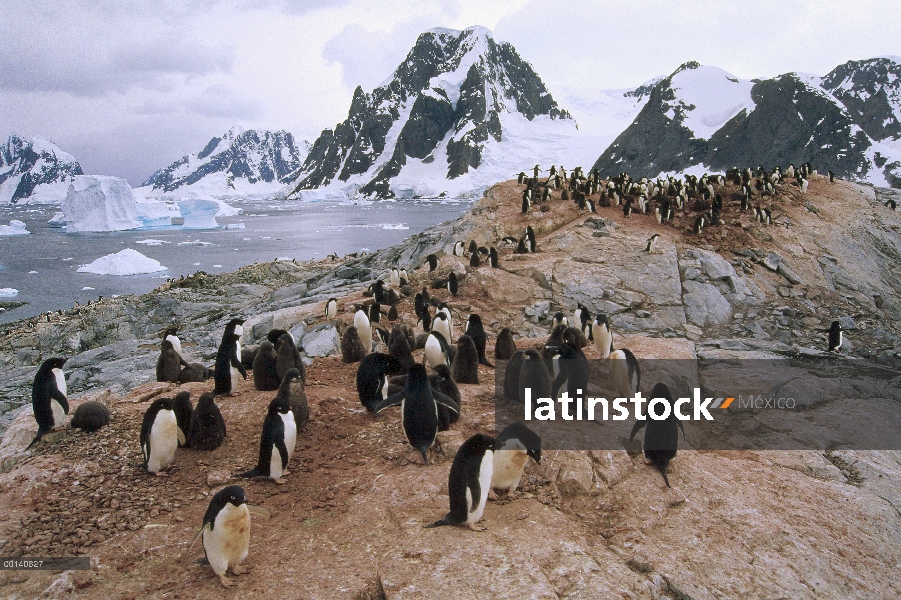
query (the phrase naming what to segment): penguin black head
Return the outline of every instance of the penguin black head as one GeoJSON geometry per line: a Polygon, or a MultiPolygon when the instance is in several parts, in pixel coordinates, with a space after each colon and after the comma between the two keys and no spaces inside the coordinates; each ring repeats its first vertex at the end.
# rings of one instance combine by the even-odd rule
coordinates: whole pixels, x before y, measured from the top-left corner
{"type": "Polygon", "coordinates": [[[245,321],[245,319],[241,318],[234,318],[229,321],[228,325],[232,326],[243,325],[245,321]]]}
{"type": "Polygon", "coordinates": [[[212,498],[204,517],[204,525],[209,524],[211,528],[214,527],[216,517],[219,513],[227,504],[231,504],[237,508],[247,502],[244,490],[241,486],[236,485],[232,485],[224,488],[215,494],[212,498]]]}
{"type": "Polygon", "coordinates": [[[495,443],[495,448],[499,449],[503,448],[505,442],[509,440],[515,440],[519,441],[526,451],[528,456],[532,457],[539,465],[541,462],[541,440],[540,436],[523,424],[518,422],[509,425],[497,436],[495,443]]]}
{"type": "Polygon", "coordinates": [[[168,327],[163,331],[162,336],[163,339],[170,335],[176,335],[177,333],[178,327],[177,325],[173,325],[168,327]]]}
{"type": "Polygon", "coordinates": [[[67,360],[66,358],[57,357],[53,357],[48,359],[41,364],[39,371],[48,372],[53,369],[61,369],[67,360]]]}
{"type": "Polygon", "coordinates": [[[470,314],[468,320],[468,324],[475,326],[482,327],[482,322],[481,317],[477,314],[470,314]]]}
{"type": "Polygon", "coordinates": [[[673,396],[669,389],[667,385],[663,383],[657,383],[652,390],[648,398],[651,399],[665,399],[672,408],[673,396]]]}
{"type": "Polygon", "coordinates": [[[271,401],[267,409],[268,414],[278,413],[281,414],[287,414],[291,409],[288,398],[278,396],[271,401]]]}

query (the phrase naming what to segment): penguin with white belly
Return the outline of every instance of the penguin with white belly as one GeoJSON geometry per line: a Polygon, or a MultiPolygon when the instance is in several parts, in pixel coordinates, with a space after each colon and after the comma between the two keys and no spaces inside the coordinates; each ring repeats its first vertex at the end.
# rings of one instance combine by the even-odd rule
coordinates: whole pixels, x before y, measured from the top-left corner
{"type": "Polygon", "coordinates": [[[282,485],[286,482],[282,476],[286,471],[289,458],[289,453],[286,442],[285,420],[284,415],[290,412],[290,404],[283,397],[277,397],[270,402],[264,422],[260,442],[258,464],[252,469],[237,476],[246,478],[263,477],[269,478],[282,485]]]}
{"type": "Polygon", "coordinates": [[[144,468],[150,473],[160,476],[166,476],[165,471],[173,461],[178,444],[178,425],[175,413],[173,409],[173,401],[169,398],[158,398],[150,406],[144,414],[140,434],[140,444],[144,459],[144,468]]]}
{"type": "Polygon", "coordinates": [[[508,497],[514,493],[519,484],[526,463],[529,457],[533,458],[537,464],[541,463],[541,437],[523,424],[517,422],[507,426],[496,439],[493,460],[493,472],[491,482],[491,489],[505,489],[508,497]]]}
{"type": "Polygon", "coordinates": [[[38,432],[28,448],[32,446],[53,429],[64,427],[69,409],[67,398],[67,388],[64,374],[62,368],[67,359],[63,358],[51,358],[44,361],[39,368],[34,380],[32,390],[32,396],[33,412],[38,425],[38,432]]]}
{"type": "Polygon", "coordinates": [[[448,525],[464,525],[476,531],[485,530],[477,526],[483,515],[492,480],[493,468],[493,452],[496,444],[495,439],[483,434],[475,434],[461,445],[456,454],[450,470],[448,481],[448,489],[450,512],[441,519],[425,526],[430,528],[448,525]]]}

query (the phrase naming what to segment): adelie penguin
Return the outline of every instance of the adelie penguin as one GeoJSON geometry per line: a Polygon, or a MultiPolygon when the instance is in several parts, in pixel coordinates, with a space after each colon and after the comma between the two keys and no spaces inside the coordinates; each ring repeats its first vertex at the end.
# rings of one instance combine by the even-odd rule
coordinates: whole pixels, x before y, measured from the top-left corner
{"type": "Polygon", "coordinates": [[[213,496],[204,516],[202,526],[189,547],[188,553],[202,534],[205,555],[213,571],[223,587],[229,587],[233,584],[226,576],[229,569],[236,577],[247,573],[248,569],[239,565],[248,556],[250,535],[251,513],[269,518],[270,514],[268,510],[248,504],[242,487],[234,485],[223,488],[213,496]]]}
{"type": "Polygon", "coordinates": [[[447,525],[464,525],[476,531],[480,530],[477,524],[482,518],[491,486],[494,466],[493,457],[496,442],[494,438],[481,434],[475,434],[461,445],[456,454],[449,473],[448,488],[450,511],[441,519],[425,526],[431,528],[447,525]]]}
{"type": "Polygon", "coordinates": [[[453,255],[458,256],[464,256],[465,248],[463,241],[458,241],[454,243],[453,251],[453,255]]]}
{"type": "Polygon", "coordinates": [[[403,369],[400,361],[391,355],[383,353],[372,353],[364,358],[359,365],[356,376],[356,386],[361,404],[368,412],[374,412],[377,405],[388,398],[388,380],[393,376],[400,374],[403,369]]]}
{"type": "Polygon", "coordinates": [[[439,425],[437,405],[442,405],[458,415],[461,408],[450,398],[432,389],[424,365],[416,364],[410,370],[404,390],[387,398],[375,407],[376,416],[388,407],[400,405],[402,425],[406,438],[412,447],[420,452],[427,466],[428,462],[427,450],[434,444],[439,425]]]}
{"type": "Polygon", "coordinates": [[[495,345],[495,360],[510,360],[516,351],[516,346],[513,334],[513,329],[506,327],[499,332],[495,345]]]}
{"type": "Polygon", "coordinates": [[[183,367],[189,366],[175,349],[171,339],[164,339],[161,344],[161,351],[156,364],[156,381],[177,383],[183,367]]]}
{"type": "Polygon", "coordinates": [[[167,340],[171,343],[173,348],[181,358],[182,353],[182,349],[180,340],[177,335],[178,326],[173,325],[165,329],[162,335],[163,340],[167,340]]]}
{"type": "Polygon", "coordinates": [[[40,366],[34,380],[32,388],[32,396],[33,412],[38,425],[38,432],[28,447],[29,449],[46,434],[65,425],[67,415],[69,411],[69,405],[67,399],[67,388],[64,374],[62,368],[67,359],[63,358],[51,358],[44,361],[40,366]]]}
{"type": "Polygon", "coordinates": [[[841,348],[843,340],[843,336],[842,334],[843,330],[839,321],[837,320],[832,321],[830,329],[828,331],[828,352],[839,352],[841,348]]]}
{"type": "Polygon", "coordinates": [[[326,302],[324,311],[325,315],[325,319],[328,321],[334,320],[337,316],[337,298],[331,298],[326,302]]]}
{"type": "MultiPolygon", "coordinates": [[[[678,446],[678,429],[682,430],[683,441],[685,437],[684,427],[672,408],[673,398],[669,389],[665,384],[657,383],[649,396],[649,402],[655,399],[662,399],[670,408],[668,417],[662,420],[652,419],[649,414],[645,420],[637,420],[631,432],[629,440],[631,443],[635,436],[642,428],[646,428],[642,444],[643,453],[646,459],[660,470],[667,487],[671,487],[667,475],[667,469],[670,462],[677,454],[678,446]]],[[[654,410],[655,415],[661,416],[666,412],[654,410]]],[[[648,404],[648,412],[652,410],[651,404],[648,404]]]]}
{"type": "Polygon", "coordinates": [[[499,261],[498,252],[496,248],[492,246],[489,250],[489,265],[493,268],[499,268],[499,261]]]}
{"type": "MultiPolygon", "coordinates": [[[[649,254],[653,252],[654,245],[655,245],[657,240],[660,236],[660,234],[655,233],[648,239],[646,249],[645,247],[645,252],[649,253],[649,254]]],[[[658,221],[659,223],[659,218],[658,221]]]]}
{"type": "Polygon", "coordinates": [[[188,437],[190,430],[190,424],[193,413],[193,406],[190,399],[190,393],[186,391],[182,391],[177,394],[173,400],[172,406],[176,417],[177,427],[177,431],[178,447],[184,447],[188,446],[188,437]]]}
{"type": "Polygon", "coordinates": [[[494,366],[487,361],[486,355],[487,335],[484,329],[481,317],[476,314],[470,314],[467,323],[465,334],[471,338],[475,344],[478,354],[478,363],[492,368],[494,366]]]}
{"type": "Polygon", "coordinates": [[[481,266],[481,260],[478,252],[473,252],[470,256],[470,268],[477,268],[481,266]]]}
{"type": "Polygon", "coordinates": [[[214,371],[215,383],[214,392],[218,395],[233,395],[237,387],[239,375],[245,379],[247,378],[246,370],[241,361],[240,338],[243,334],[243,319],[232,319],[226,326],[217,354],[214,371]]]}
{"type": "Polygon", "coordinates": [[[429,266],[429,272],[432,272],[436,270],[438,265],[438,258],[436,254],[429,254],[426,259],[429,266]]]}
{"type": "Polygon", "coordinates": [[[453,380],[458,383],[469,384],[479,384],[478,369],[479,360],[478,351],[475,342],[468,335],[464,334],[458,339],[456,352],[451,363],[451,372],[453,380]]]}
{"type": "MultiPolygon", "coordinates": [[[[513,495],[520,481],[529,456],[540,465],[541,461],[541,437],[523,424],[517,422],[509,425],[498,435],[495,441],[493,459],[493,471],[491,481],[491,489],[505,489],[508,497],[513,495]]],[[[489,496],[496,500],[498,498],[491,492],[489,496]]]]}
{"type": "MultiPolygon", "coordinates": [[[[425,364],[433,368],[439,365],[445,365],[449,366],[451,364],[450,349],[446,337],[439,331],[433,329],[429,334],[425,343],[423,360],[425,364]]],[[[435,321],[441,322],[440,318],[435,321]]]]}
{"type": "Polygon", "coordinates": [[[361,305],[355,313],[353,324],[355,328],[364,349],[364,354],[369,354],[372,349],[372,327],[370,319],[363,307],[361,305]]]}
{"type": "Polygon", "coordinates": [[[96,401],[87,401],[78,406],[74,412],[70,423],[73,428],[80,429],[87,433],[93,433],[110,423],[110,413],[108,408],[100,402],[96,401]]]}
{"type": "Polygon", "coordinates": [[[165,476],[164,472],[174,460],[176,450],[178,446],[178,424],[173,408],[173,401],[168,398],[158,398],[150,406],[144,414],[140,434],[140,443],[144,460],[144,468],[150,473],[160,476],[165,476]]]}
{"type": "Polygon", "coordinates": [[[253,363],[252,370],[255,389],[259,391],[273,391],[278,389],[280,382],[276,372],[276,365],[278,360],[278,356],[273,345],[268,339],[264,339],[260,344],[259,349],[253,363]]]}
{"type": "Polygon", "coordinates": [[[613,387],[619,397],[628,398],[632,397],[640,388],[641,374],[639,363],[633,353],[627,349],[619,349],[610,353],[609,358],[612,361],[610,369],[610,374],[613,387]]]}
{"type": "MultiPolygon", "coordinates": [[[[517,387],[517,399],[522,405],[525,401],[525,389],[529,389],[533,401],[537,398],[551,397],[551,376],[546,364],[537,350],[529,349],[524,351],[520,368],[517,387]]],[[[510,369],[513,361],[506,367],[510,369]]]]}
{"type": "MultiPolygon", "coordinates": [[[[290,369],[285,375],[278,391],[277,397],[283,398],[287,399],[292,413],[295,426],[295,431],[298,432],[306,425],[309,420],[310,411],[305,392],[305,384],[300,372],[296,369],[290,369]]],[[[289,455],[293,455],[294,446],[289,445],[289,455]]]]}
{"type": "Polygon", "coordinates": [[[459,284],[458,279],[456,273],[452,272],[448,276],[447,288],[453,297],[458,295],[459,289],[459,284]]]}
{"type": "Polygon", "coordinates": [[[558,311],[552,319],[551,326],[552,331],[560,325],[568,325],[568,320],[564,313],[558,311]]]}
{"type": "Polygon", "coordinates": [[[216,405],[214,394],[207,392],[201,395],[192,414],[187,438],[191,448],[199,450],[212,451],[219,447],[223,442],[226,436],[226,426],[218,406],[216,405]]]}
{"type": "Polygon", "coordinates": [[[264,422],[260,440],[258,464],[252,469],[237,476],[246,478],[263,477],[271,479],[281,485],[286,482],[282,477],[287,469],[289,454],[286,442],[286,431],[282,415],[290,412],[290,405],[284,398],[276,397],[269,404],[264,422]]]}
{"type": "Polygon", "coordinates": [[[598,313],[592,323],[592,336],[601,358],[608,358],[613,350],[612,333],[606,314],[598,313]]]}

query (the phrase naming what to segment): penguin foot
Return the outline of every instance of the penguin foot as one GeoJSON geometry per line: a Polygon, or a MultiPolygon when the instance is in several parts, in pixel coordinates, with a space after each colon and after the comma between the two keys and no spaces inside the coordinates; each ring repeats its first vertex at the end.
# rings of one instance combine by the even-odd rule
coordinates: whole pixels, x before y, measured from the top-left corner
{"type": "Polygon", "coordinates": [[[169,474],[167,472],[160,470],[162,471],[157,471],[155,474],[155,476],[160,477],[168,477],[169,474]]]}
{"type": "Polygon", "coordinates": [[[231,568],[232,572],[236,576],[238,576],[246,574],[250,571],[251,567],[237,565],[231,568]]]}
{"type": "Polygon", "coordinates": [[[496,502],[499,501],[499,497],[493,489],[491,490],[490,490],[488,495],[488,499],[496,502]]]}
{"type": "Polygon", "coordinates": [[[290,474],[290,472],[286,469],[283,470],[283,475],[286,476],[290,474]]]}
{"type": "Polygon", "coordinates": [[[281,478],[275,479],[274,482],[279,485],[283,485],[287,483],[287,480],[283,477],[281,478]]]}
{"type": "Polygon", "coordinates": [[[486,527],[477,523],[470,523],[469,526],[470,529],[477,532],[483,532],[488,531],[486,527]]]}
{"type": "Polygon", "coordinates": [[[228,588],[232,586],[233,584],[224,574],[219,576],[219,580],[222,586],[228,588]]]}

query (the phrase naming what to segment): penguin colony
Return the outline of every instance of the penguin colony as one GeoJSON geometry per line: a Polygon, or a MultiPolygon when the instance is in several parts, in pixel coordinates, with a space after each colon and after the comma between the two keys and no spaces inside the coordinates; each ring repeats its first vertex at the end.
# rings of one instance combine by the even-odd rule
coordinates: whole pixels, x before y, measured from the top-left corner
{"type": "MultiPolygon", "coordinates": [[[[444,278],[436,275],[441,259],[431,253],[413,275],[433,281],[414,294],[408,271],[395,268],[363,292],[373,301],[354,307],[352,322],[342,329],[341,350],[344,363],[360,362],[355,381],[362,407],[376,416],[397,405],[405,438],[427,466],[437,432],[450,428],[464,411],[466,396],[458,385],[478,384],[480,365],[493,368],[486,355],[488,335],[478,314],[467,316],[465,333],[455,340],[453,330],[455,315],[450,306],[431,295],[428,288],[448,291],[451,300],[465,294],[465,276],[474,269],[500,268],[499,247],[519,254],[539,252],[535,230],[529,225],[520,236],[502,238],[489,247],[457,240],[450,255],[455,260],[469,256],[469,270],[460,262],[444,278]],[[413,307],[420,336],[402,320],[398,305],[407,296],[414,296],[413,307]],[[422,363],[415,362],[413,350],[424,349],[422,363]],[[383,313],[392,324],[390,330],[380,323],[383,313]]],[[[264,477],[283,484],[299,436],[310,415],[304,390],[306,373],[299,349],[290,333],[273,329],[255,350],[241,349],[244,319],[234,317],[226,324],[213,368],[185,361],[175,327],[164,330],[156,366],[157,380],[178,383],[214,379],[213,390],[202,394],[194,408],[187,392],[155,400],[145,412],[138,438],[146,472],[164,477],[180,446],[212,451],[226,439],[226,427],[215,398],[236,396],[237,383],[251,374],[256,390],[276,392],[263,418],[257,464],[237,477],[264,477]]],[[[691,211],[698,212],[690,229],[699,236],[708,227],[721,225],[726,211],[749,214],[761,225],[774,223],[768,202],[791,178],[802,194],[815,173],[809,165],[783,169],[731,169],[725,177],[715,176],[634,180],[625,173],[603,180],[595,170],[585,176],[579,166],[570,172],[552,167],[548,178],[540,182],[538,164],[531,179],[521,172],[522,213],[528,215],[538,203],[571,199],[579,211],[596,214],[598,207],[622,206],[625,217],[645,215],[664,225],[691,211]],[[742,190],[728,199],[722,197],[726,179],[742,190]]],[[[562,311],[553,315],[551,335],[542,349],[516,349],[515,332],[507,326],[499,330],[494,347],[494,359],[507,361],[503,390],[517,402],[521,387],[531,386],[537,396],[555,396],[565,387],[572,397],[587,386],[587,359],[583,350],[592,343],[597,354],[611,364],[611,383],[618,395],[631,396],[642,387],[639,360],[626,348],[617,349],[609,318],[577,303],[571,319],[562,311]]],[[[529,458],[541,464],[541,439],[522,423],[513,423],[495,437],[479,433],[466,440],[454,457],[448,480],[449,513],[426,528],[452,524],[477,529],[494,489],[514,494],[529,458]]],[[[231,485],[213,495],[198,534],[212,569],[224,586],[232,585],[225,572],[240,575],[249,548],[250,514],[253,510],[239,485],[231,485]]],[[[29,448],[46,434],[63,426],[69,410],[62,358],[51,358],[41,365],[34,381],[32,397],[38,432],[29,448]]],[[[645,428],[642,449],[649,463],[659,469],[668,487],[667,468],[677,452],[679,421],[673,417],[665,421],[636,421],[632,437],[645,428]]],[[[109,423],[110,413],[103,404],[88,401],[73,414],[71,425],[92,432],[109,423]]],[[[323,306],[323,320],[341,325],[339,299],[331,298],[323,306]]],[[[836,320],[828,332],[828,351],[840,351],[843,330],[836,320]]],[[[650,396],[674,400],[667,386],[657,383],[650,396]]],[[[660,234],[655,232],[644,250],[651,254],[660,234]]]]}

